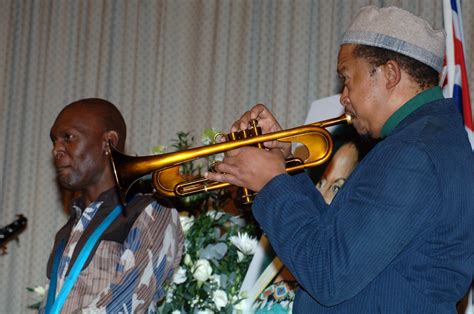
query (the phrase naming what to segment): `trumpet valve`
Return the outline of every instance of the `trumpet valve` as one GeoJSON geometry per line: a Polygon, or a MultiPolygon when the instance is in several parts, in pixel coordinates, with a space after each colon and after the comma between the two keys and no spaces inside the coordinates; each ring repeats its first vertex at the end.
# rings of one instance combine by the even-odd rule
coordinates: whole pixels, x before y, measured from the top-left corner
{"type": "Polygon", "coordinates": [[[228,134],[227,135],[226,137],[227,141],[235,141],[239,139],[239,133],[237,130],[236,132],[232,132],[228,134]]]}
{"type": "MultiPolygon", "coordinates": [[[[250,123],[250,137],[256,137],[262,134],[262,132],[261,127],[258,126],[258,122],[256,119],[252,119],[250,123]]],[[[260,143],[260,142],[256,144],[256,147],[260,148],[264,148],[263,143],[260,143]]]]}

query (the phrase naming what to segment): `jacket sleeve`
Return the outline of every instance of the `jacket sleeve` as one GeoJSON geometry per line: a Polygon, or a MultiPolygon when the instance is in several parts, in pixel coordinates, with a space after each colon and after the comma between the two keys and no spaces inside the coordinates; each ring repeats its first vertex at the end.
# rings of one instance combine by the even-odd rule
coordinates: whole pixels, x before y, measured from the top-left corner
{"type": "Polygon", "coordinates": [[[253,212],[276,252],[304,289],[322,304],[329,306],[337,304],[354,296],[365,287],[406,248],[410,241],[422,232],[423,223],[434,215],[439,207],[440,191],[433,164],[427,155],[420,148],[400,144],[386,146],[375,154],[368,155],[355,171],[329,206],[325,205],[323,200],[308,177],[304,174],[292,177],[286,174],[278,175],[260,191],[253,205],[253,212]]]}
{"type": "Polygon", "coordinates": [[[177,210],[162,207],[155,201],[146,207],[137,219],[131,229],[124,244],[121,256],[113,280],[98,296],[92,303],[84,308],[84,312],[118,313],[128,308],[128,313],[141,313],[146,312],[151,302],[156,302],[164,296],[163,283],[173,274],[173,270],[177,268],[181,259],[183,247],[183,235],[177,210]]]}

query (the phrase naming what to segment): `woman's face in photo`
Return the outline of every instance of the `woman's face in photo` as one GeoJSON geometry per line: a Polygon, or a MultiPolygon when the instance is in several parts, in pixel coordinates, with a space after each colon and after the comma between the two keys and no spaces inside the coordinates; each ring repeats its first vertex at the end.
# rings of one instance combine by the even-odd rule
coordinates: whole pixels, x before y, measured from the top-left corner
{"type": "Polygon", "coordinates": [[[358,163],[358,153],[356,145],[352,143],[346,143],[339,148],[332,158],[320,179],[316,185],[317,190],[321,193],[326,203],[330,204],[337,193],[343,185],[358,163]]]}

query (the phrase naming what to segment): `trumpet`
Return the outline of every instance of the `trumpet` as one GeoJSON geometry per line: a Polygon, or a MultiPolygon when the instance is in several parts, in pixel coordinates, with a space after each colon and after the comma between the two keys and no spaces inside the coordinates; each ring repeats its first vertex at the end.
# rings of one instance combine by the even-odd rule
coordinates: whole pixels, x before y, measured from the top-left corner
{"type": "MultiPolygon", "coordinates": [[[[294,158],[286,161],[286,172],[291,173],[322,164],[330,158],[333,148],[333,142],[330,134],[325,128],[339,124],[351,122],[351,115],[342,115],[336,118],[321,121],[285,130],[265,134],[261,134],[261,130],[256,121],[252,121],[252,125],[248,129],[228,134],[225,142],[193,148],[186,150],[158,155],[142,156],[130,156],[122,153],[111,145],[110,160],[122,203],[126,205],[126,196],[131,186],[142,177],[152,174],[152,184],[157,193],[165,197],[180,197],[229,187],[229,183],[211,181],[205,178],[187,180],[178,172],[181,164],[205,157],[221,153],[246,146],[255,146],[263,148],[263,143],[276,140],[282,142],[297,142],[303,144],[309,153],[306,159],[294,158]]],[[[245,203],[251,203],[255,195],[244,188],[243,198],[245,203]]]]}

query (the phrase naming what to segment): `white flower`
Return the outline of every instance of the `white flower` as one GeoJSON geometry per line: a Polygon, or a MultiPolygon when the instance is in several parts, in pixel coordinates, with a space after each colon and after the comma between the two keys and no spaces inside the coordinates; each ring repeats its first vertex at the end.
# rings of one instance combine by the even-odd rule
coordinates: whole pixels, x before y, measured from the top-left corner
{"type": "Polygon", "coordinates": [[[225,214],[222,211],[210,210],[208,211],[207,211],[206,215],[214,219],[214,220],[218,220],[225,214]]]}
{"type": "Polygon", "coordinates": [[[216,274],[212,274],[214,275],[211,275],[209,279],[211,283],[214,283],[218,286],[216,287],[220,287],[221,282],[220,277],[220,275],[216,274]]]}
{"type": "Polygon", "coordinates": [[[42,297],[44,296],[46,291],[44,287],[38,286],[33,289],[33,290],[38,296],[42,297]]]}
{"type": "Polygon", "coordinates": [[[238,236],[231,236],[229,239],[233,245],[237,247],[242,254],[247,255],[253,255],[255,252],[258,245],[258,242],[256,238],[251,237],[246,233],[242,233],[242,235],[239,231],[238,236]]]}
{"type": "Polygon", "coordinates": [[[190,255],[189,254],[185,254],[184,260],[184,264],[188,266],[191,266],[192,264],[192,260],[190,255]]]}
{"type": "Polygon", "coordinates": [[[228,300],[226,292],[222,290],[218,290],[214,291],[212,299],[216,306],[217,310],[221,310],[221,308],[223,308],[228,304],[228,300]]]}
{"type": "Polygon", "coordinates": [[[180,266],[176,272],[173,276],[173,283],[177,284],[177,285],[185,282],[187,278],[186,277],[186,269],[180,266]]]}
{"type": "Polygon", "coordinates": [[[232,301],[234,304],[233,309],[234,307],[234,310],[242,311],[244,313],[248,313],[249,311],[249,306],[247,303],[246,297],[247,298],[248,298],[247,293],[248,292],[244,291],[239,294],[239,297],[238,296],[233,296],[232,301]],[[236,303],[239,298],[243,298],[237,303],[236,303]]]}
{"type": "Polygon", "coordinates": [[[205,310],[200,309],[195,313],[198,314],[214,314],[214,312],[208,309],[203,309],[205,310]]]}
{"type": "Polygon", "coordinates": [[[175,310],[170,314],[181,314],[181,311],[177,310],[175,310]]]}
{"type": "Polygon", "coordinates": [[[247,310],[248,312],[248,307],[245,300],[241,300],[241,301],[233,306],[234,309],[236,310],[243,311],[245,314],[247,310]]]}
{"type": "Polygon", "coordinates": [[[193,277],[197,280],[201,282],[204,282],[208,280],[212,273],[212,268],[208,260],[204,259],[200,259],[194,264],[193,269],[193,277]]]}
{"type": "Polygon", "coordinates": [[[181,225],[184,233],[186,233],[190,230],[194,223],[194,216],[188,216],[187,214],[183,212],[185,214],[182,214],[180,213],[179,219],[180,218],[181,225]]]}
{"type": "Polygon", "coordinates": [[[173,301],[173,297],[174,291],[173,287],[176,287],[173,285],[171,285],[167,292],[166,297],[166,303],[172,303],[173,301]]]}

